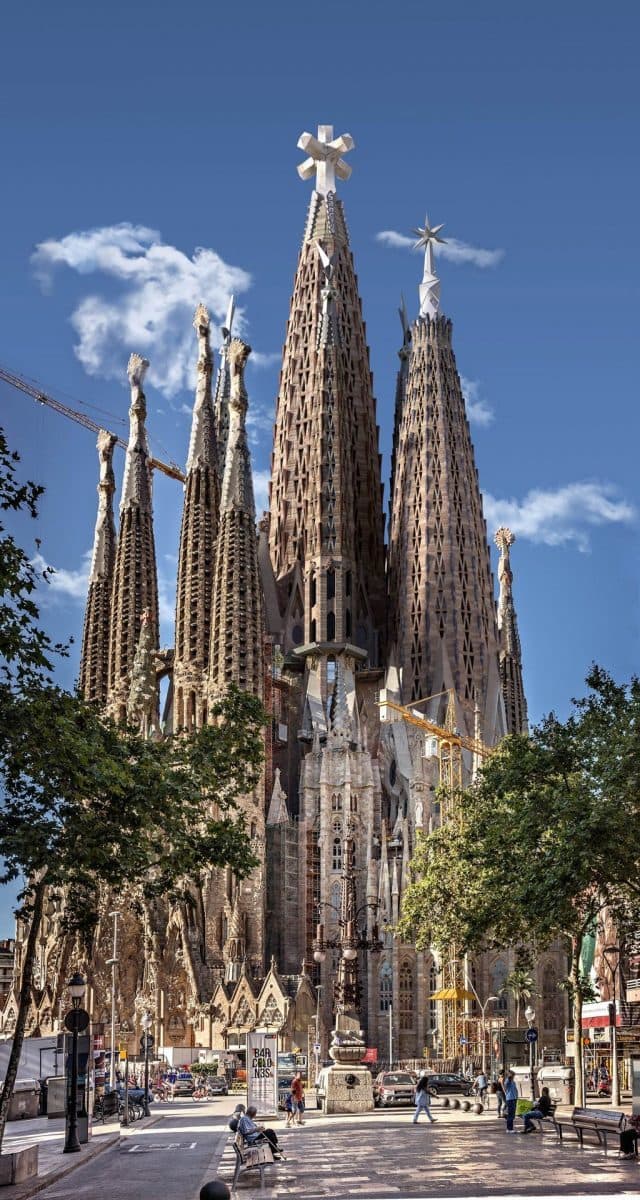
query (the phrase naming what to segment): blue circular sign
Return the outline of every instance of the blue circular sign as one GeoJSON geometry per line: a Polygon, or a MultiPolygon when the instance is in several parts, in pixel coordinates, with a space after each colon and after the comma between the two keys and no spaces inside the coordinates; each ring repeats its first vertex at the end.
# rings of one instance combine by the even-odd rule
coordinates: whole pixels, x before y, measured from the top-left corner
{"type": "Polygon", "coordinates": [[[531,1044],[535,1043],[538,1039],[538,1032],[537,1028],[533,1027],[529,1027],[525,1033],[525,1038],[526,1042],[531,1044]]]}

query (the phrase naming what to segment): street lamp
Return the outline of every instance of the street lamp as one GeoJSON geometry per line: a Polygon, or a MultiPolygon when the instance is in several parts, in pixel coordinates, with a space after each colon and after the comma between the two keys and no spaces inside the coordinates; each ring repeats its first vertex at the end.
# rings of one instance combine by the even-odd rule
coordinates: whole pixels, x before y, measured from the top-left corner
{"type": "Polygon", "coordinates": [[[153,1018],[149,1012],[146,1010],[141,1019],[141,1023],[143,1031],[144,1047],[144,1087],[143,1110],[145,1117],[149,1116],[148,1090],[149,1086],[149,1056],[150,1036],[149,1032],[153,1022],[153,1018]]]}
{"type": "Polygon", "coordinates": [[[618,945],[611,944],[603,947],[603,956],[613,981],[613,1000],[609,1007],[610,1017],[612,1070],[611,1087],[611,1104],[620,1106],[620,1085],[618,1065],[617,1042],[617,1006],[616,997],[617,993],[616,984],[620,963],[620,949],[618,945]]]}
{"type": "Polygon", "coordinates": [[[72,1008],[65,1019],[65,1026],[72,1031],[72,1045],[70,1089],[68,1095],[68,1115],[66,1139],[63,1152],[79,1152],[81,1148],[78,1137],[78,1119],[77,1102],[78,1080],[78,1033],[81,1028],[86,1028],[86,1024],[83,1019],[86,1015],[80,1007],[85,994],[86,985],[83,976],[76,971],[68,982],[67,986],[71,996],[72,1008]]]}
{"type": "Polygon", "coordinates": [[[120,911],[114,911],[108,914],[113,920],[113,946],[111,959],[107,960],[106,965],[111,967],[111,1049],[109,1081],[111,1091],[115,1091],[116,1081],[115,1032],[116,1022],[116,983],[118,960],[117,949],[118,920],[121,915],[120,911]]]}
{"type": "Polygon", "coordinates": [[[524,1014],[528,1024],[527,1038],[529,1049],[529,1063],[531,1096],[532,1102],[535,1098],[534,1077],[534,1047],[537,1036],[537,1032],[534,1028],[534,1023],[536,1014],[531,1005],[527,1005],[524,1014]]]}
{"type": "Polygon", "coordinates": [[[316,1000],[315,1029],[315,1045],[314,1049],[315,1063],[315,1078],[317,1082],[319,1074],[320,1042],[320,1003],[321,993],[323,989],[321,985],[316,985],[316,991],[317,995],[316,1000]]]}

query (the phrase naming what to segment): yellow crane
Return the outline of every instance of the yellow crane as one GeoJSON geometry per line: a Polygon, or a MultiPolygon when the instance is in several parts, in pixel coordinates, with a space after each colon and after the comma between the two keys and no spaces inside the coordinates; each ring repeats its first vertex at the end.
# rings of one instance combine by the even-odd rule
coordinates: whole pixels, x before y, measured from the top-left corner
{"type": "MultiPolygon", "coordinates": [[[[22,377],[0,366],[0,380],[6,383],[27,395],[39,403],[45,405],[61,415],[96,433],[105,428],[86,414],[71,408],[40,389],[22,377]]],[[[176,480],[184,483],[185,476],[176,463],[166,463],[150,456],[149,461],[151,467],[176,480]]],[[[113,434],[116,444],[126,450],[128,443],[118,436],[113,434]]]]}
{"type": "MultiPolygon", "coordinates": [[[[471,738],[455,732],[455,693],[452,688],[421,700],[414,701],[412,706],[404,706],[389,700],[381,701],[382,719],[392,719],[385,715],[385,709],[432,736],[438,744],[439,779],[442,790],[441,822],[451,818],[455,793],[463,787],[462,751],[467,750],[481,758],[489,756],[494,750],[477,738],[471,738]],[[448,696],[445,724],[441,726],[416,711],[416,707],[444,695],[448,696]]],[[[440,1005],[440,1023],[443,1057],[450,1065],[467,1046],[469,1032],[468,1005],[476,999],[466,986],[466,975],[455,945],[450,945],[443,963],[443,981],[441,987],[429,997],[440,1005]]]]}

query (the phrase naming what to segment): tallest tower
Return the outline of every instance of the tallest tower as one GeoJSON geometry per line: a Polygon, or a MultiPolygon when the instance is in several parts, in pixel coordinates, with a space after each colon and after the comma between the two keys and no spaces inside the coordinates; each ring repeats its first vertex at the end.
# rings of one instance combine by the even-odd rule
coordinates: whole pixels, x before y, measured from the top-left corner
{"type": "Polygon", "coordinates": [[[317,138],[305,132],[297,143],[309,156],[298,169],[302,179],[316,177],[297,268],[286,336],[276,417],[271,486],[270,553],[285,617],[284,628],[285,652],[301,645],[354,643],[374,667],[380,662],[384,598],[384,546],[378,434],[366,336],[343,207],[335,192],[336,179],[347,179],[352,172],[342,156],[354,147],[349,134],[334,139],[332,126],[320,126],[317,138]]]}

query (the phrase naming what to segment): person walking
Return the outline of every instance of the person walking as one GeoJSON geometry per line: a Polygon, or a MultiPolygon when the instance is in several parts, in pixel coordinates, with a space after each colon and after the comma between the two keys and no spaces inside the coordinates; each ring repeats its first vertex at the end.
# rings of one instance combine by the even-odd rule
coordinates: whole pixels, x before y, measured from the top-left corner
{"type": "Polygon", "coordinates": [[[519,1095],[517,1086],[515,1082],[515,1075],[513,1071],[509,1071],[506,1078],[505,1085],[506,1117],[506,1133],[515,1134],[514,1124],[517,1102],[519,1095]]]}
{"type": "Polygon", "coordinates": [[[504,1085],[505,1075],[501,1070],[494,1085],[494,1093],[496,1097],[497,1105],[497,1115],[500,1119],[506,1111],[506,1101],[504,1085]]]}
{"type": "Polygon", "coordinates": [[[415,1103],[416,1105],[412,1123],[417,1124],[419,1115],[421,1111],[425,1112],[430,1123],[435,1123],[435,1119],[432,1115],[430,1109],[430,1096],[427,1085],[428,1079],[426,1073],[422,1072],[416,1086],[415,1097],[415,1103]]]}
{"type": "Polygon", "coordinates": [[[305,1109],[304,1100],[304,1093],[301,1076],[301,1072],[297,1072],[292,1080],[291,1087],[291,1091],[293,1099],[293,1123],[300,1125],[304,1124],[303,1114],[305,1109]]]}

